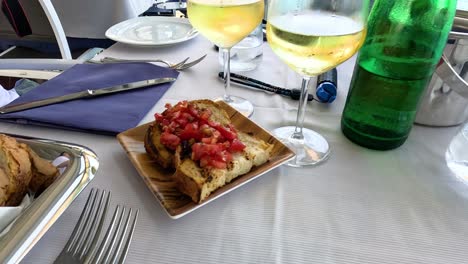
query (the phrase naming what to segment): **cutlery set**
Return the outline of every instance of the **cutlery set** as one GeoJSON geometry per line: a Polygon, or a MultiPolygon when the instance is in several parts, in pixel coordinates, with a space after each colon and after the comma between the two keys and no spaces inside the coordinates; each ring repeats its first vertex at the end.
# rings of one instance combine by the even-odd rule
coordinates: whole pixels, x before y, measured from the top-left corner
{"type": "MultiPolygon", "coordinates": [[[[29,109],[73,100],[91,98],[126,91],[128,91],[164,83],[172,82],[176,80],[175,78],[158,78],[122,84],[115,86],[96,89],[89,89],[79,92],[30,102],[1,107],[0,110],[0,114],[5,114],[29,109]]],[[[144,62],[161,63],[172,69],[180,71],[194,66],[203,60],[206,56],[206,54],[201,57],[193,61],[187,62],[190,58],[190,56],[177,63],[173,63],[166,60],[159,59],[153,60],[131,60],[108,57],[98,60],[88,60],[87,63],[110,63],[133,62],[144,62]]],[[[0,69],[0,76],[6,76],[26,78],[41,79],[48,80],[58,75],[63,71],[57,70],[47,70],[13,69],[0,69]]],[[[45,59],[43,63],[48,64],[46,63],[53,61],[45,59]]]]}
{"type": "Polygon", "coordinates": [[[101,59],[96,59],[92,58],[85,61],[79,60],[46,59],[38,59],[34,60],[26,59],[1,59],[0,72],[0,76],[4,76],[37,79],[48,80],[58,75],[67,69],[77,64],[86,63],[94,64],[128,62],[138,62],[161,63],[172,69],[180,71],[185,70],[194,66],[203,60],[206,56],[206,54],[192,61],[186,62],[191,58],[188,57],[181,61],[176,63],[167,60],[157,59],[152,60],[130,59],[125,59],[110,57],[105,57],[101,59]]]}

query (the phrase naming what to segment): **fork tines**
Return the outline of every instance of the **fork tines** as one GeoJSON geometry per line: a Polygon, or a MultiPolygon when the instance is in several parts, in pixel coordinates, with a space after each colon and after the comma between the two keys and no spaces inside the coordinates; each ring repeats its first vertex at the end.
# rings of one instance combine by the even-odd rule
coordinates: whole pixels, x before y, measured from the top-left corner
{"type": "Polygon", "coordinates": [[[65,264],[86,263],[124,263],[132,239],[138,216],[140,210],[136,210],[118,205],[115,211],[104,238],[98,243],[107,212],[110,201],[110,192],[92,188],[82,213],[67,243],[54,263],[58,264],[67,263],[65,264]]]}
{"type": "Polygon", "coordinates": [[[84,208],[76,225],[67,243],[54,263],[75,263],[83,262],[86,256],[90,254],[92,249],[95,248],[97,242],[103,225],[110,200],[110,192],[103,191],[98,189],[92,189],[86,203],[84,208]]]}
{"type": "Polygon", "coordinates": [[[139,210],[134,211],[132,208],[128,208],[118,205],[115,210],[110,224],[97,252],[88,260],[92,263],[124,263],[130,244],[132,239],[138,216],[139,210]]]}

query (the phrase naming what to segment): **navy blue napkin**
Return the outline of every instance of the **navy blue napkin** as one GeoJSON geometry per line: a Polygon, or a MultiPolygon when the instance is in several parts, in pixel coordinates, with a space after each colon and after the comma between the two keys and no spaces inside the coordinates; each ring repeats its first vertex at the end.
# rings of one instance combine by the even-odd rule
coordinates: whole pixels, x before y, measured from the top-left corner
{"type": "MultiPolygon", "coordinates": [[[[8,114],[0,115],[0,120],[12,122],[58,127],[66,129],[78,130],[96,133],[114,135],[137,126],[141,120],[170,87],[173,83],[166,83],[139,89],[86,99],[82,99],[55,104],[8,114]]],[[[85,90],[102,88],[132,82],[162,77],[177,77],[179,73],[174,70],[161,67],[147,63],[114,63],[110,64],[82,64],[76,65],[54,78],[44,83],[10,103],[10,105],[38,100],[68,94],[85,90]]]]}

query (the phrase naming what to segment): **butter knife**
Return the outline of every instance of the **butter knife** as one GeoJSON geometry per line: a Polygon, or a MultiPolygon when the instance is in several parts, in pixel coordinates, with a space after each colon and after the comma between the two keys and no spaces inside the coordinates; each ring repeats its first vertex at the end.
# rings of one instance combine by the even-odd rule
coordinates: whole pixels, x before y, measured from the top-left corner
{"type": "Polygon", "coordinates": [[[74,100],[79,99],[95,97],[104,95],[137,89],[159,84],[165,83],[172,82],[176,80],[175,78],[159,78],[155,79],[152,79],[128,83],[120,85],[92,90],[90,89],[79,92],[69,94],[35,101],[8,106],[0,107],[0,114],[5,114],[29,109],[53,104],[74,100]]]}

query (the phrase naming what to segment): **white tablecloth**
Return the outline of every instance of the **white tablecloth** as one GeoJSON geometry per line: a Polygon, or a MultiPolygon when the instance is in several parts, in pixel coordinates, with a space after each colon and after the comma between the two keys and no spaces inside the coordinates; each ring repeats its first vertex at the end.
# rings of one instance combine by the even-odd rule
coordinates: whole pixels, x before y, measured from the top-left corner
{"type": "MultiPolygon", "coordinates": [[[[156,201],[114,137],[20,125],[0,123],[0,131],[73,142],[92,148],[100,157],[100,168],[95,178],[87,189],[57,221],[24,259],[22,263],[52,263],[67,240],[76,222],[91,186],[112,190],[112,204],[124,204],[141,209],[140,219],[126,263],[351,263],[362,264],[367,263],[450,264],[468,263],[468,187],[456,178],[446,166],[444,153],[451,138],[458,128],[436,128],[415,126],[407,142],[398,149],[384,152],[365,149],[350,142],[340,132],[340,119],[354,62],[350,60],[339,67],[339,97],[332,105],[309,104],[304,125],[323,134],[331,144],[332,152],[330,159],[320,166],[300,169],[281,167],[189,214],[178,220],[171,220],[156,201]]],[[[164,103],[220,95],[222,91],[222,82],[216,78],[219,68],[215,51],[205,39],[198,37],[192,41],[173,47],[149,49],[116,44],[101,55],[140,58],[169,58],[176,61],[187,56],[194,58],[208,52],[208,57],[193,69],[182,72],[178,80],[141,123],[152,120],[152,114],[163,109],[164,103]]],[[[267,129],[294,124],[298,102],[280,96],[234,87],[232,93],[249,98],[255,105],[254,120],[267,129]]],[[[290,87],[300,82],[274,55],[265,45],[263,62],[260,68],[246,74],[270,83],[290,87]]]]}

